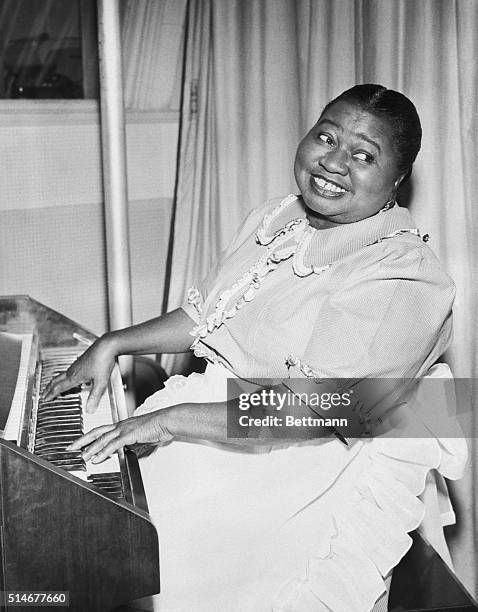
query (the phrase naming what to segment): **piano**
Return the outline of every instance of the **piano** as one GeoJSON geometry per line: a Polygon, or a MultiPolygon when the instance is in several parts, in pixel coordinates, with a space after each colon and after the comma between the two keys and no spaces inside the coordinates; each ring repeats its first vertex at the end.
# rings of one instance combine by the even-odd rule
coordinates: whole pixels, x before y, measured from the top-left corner
{"type": "MultiPolygon", "coordinates": [[[[112,374],[108,392],[104,394],[96,413],[90,415],[83,410],[88,392],[87,387],[76,388],[49,402],[41,400],[41,392],[52,376],[66,369],[96,339],[93,334],[66,317],[27,296],[2,296],[0,300],[0,535],[1,556],[0,587],[1,592],[65,593],[56,608],[80,612],[107,612],[129,601],[159,592],[159,552],[157,532],[150,519],[137,459],[132,450],[122,450],[102,464],[85,463],[80,452],[66,452],[66,445],[93,427],[127,417],[126,403],[120,374],[117,365],[112,374]]],[[[22,607],[18,597],[11,606],[5,596],[0,605],[5,610],[32,610],[31,604],[22,607]]]]}

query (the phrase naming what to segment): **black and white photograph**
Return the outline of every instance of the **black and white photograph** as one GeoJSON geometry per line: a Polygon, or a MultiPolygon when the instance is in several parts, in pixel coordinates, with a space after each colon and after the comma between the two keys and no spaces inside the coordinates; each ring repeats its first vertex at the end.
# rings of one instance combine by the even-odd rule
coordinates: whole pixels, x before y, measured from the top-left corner
{"type": "Polygon", "coordinates": [[[50,610],[78,612],[478,612],[478,213],[474,210],[478,191],[478,0],[0,0],[0,610],[50,610]]]}

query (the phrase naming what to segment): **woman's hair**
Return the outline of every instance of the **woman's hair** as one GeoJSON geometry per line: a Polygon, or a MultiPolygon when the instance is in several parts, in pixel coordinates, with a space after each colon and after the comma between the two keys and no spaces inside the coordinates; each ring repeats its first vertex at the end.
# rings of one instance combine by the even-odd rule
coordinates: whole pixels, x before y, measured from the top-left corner
{"type": "Polygon", "coordinates": [[[334,104],[339,101],[343,101],[357,105],[363,110],[387,121],[392,131],[393,146],[397,157],[397,163],[399,174],[409,174],[421,146],[422,131],[419,116],[413,103],[403,94],[376,84],[362,84],[353,87],[343,92],[336,98],[327,104],[322,112],[321,117],[334,104]]]}

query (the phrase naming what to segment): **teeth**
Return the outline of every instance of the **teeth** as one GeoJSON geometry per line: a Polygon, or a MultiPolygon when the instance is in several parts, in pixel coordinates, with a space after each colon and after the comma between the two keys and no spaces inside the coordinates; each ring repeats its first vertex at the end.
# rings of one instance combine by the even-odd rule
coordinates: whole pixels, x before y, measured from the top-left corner
{"type": "Polygon", "coordinates": [[[334,192],[341,193],[347,192],[346,191],[346,190],[333,184],[328,182],[321,178],[319,178],[313,177],[315,183],[322,189],[334,192]]]}

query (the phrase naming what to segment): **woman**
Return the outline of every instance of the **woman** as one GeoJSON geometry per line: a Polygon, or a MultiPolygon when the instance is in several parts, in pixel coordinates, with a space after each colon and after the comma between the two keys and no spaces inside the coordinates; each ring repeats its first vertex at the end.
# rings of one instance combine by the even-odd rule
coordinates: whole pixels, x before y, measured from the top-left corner
{"type": "Polygon", "coordinates": [[[410,546],[409,533],[426,517],[446,555],[432,470],[453,478],[460,477],[464,461],[463,449],[432,438],[359,440],[347,446],[335,437],[294,443],[248,439],[241,445],[227,437],[226,380],[233,375],[241,379],[302,377],[325,378],[409,378],[424,377],[449,344],[454,286],[422,239],[407,211],[395,204],[397,189],[410,173],[421,142],[421,126],[414,105],[403,95],[376,85],[360,85],[348,90],[326,106],[317,123],[298,146],[294,172],[300,193],[255,209],[207,279],[191,291],[184,307],[132,328],[103,335],[65,374],[53,380],[46,394],[49,398],[83,381],[93,380],[90,407],[94,407],[106,385],[116,356],[124,353],[184,352],[191,348],[209,362],[205,374],[173,378],[126,422],[94,429],[71,447],[84,449],[84,458],[99,462],[124,444],[161,443],[150,456],[141,461],[150,510],[161,537],[162,587],[157,610],[321,611],[367,612],[384,593],[392,569],[410,546]],[[418,496],[428,495],[426,507],[418,496]]]}

